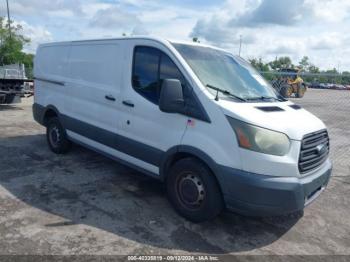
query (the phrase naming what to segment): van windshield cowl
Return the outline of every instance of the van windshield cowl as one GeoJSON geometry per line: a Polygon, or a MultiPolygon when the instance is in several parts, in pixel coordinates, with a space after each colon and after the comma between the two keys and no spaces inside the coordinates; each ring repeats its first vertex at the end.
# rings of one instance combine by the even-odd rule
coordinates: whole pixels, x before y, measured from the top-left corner
{"type": "MultiPolygon", "coordinates": [[[[182,56],[205,87],[216,97],[217,93],[213,88],[208,88],[208,86],[212,86],[217,87],[232,95],[241,99],[241,101],[250,102],[267,102],[286,101],[278,96],[272,86],[246,61],[227,52],[222,51],[207,47],[173,43],[173,45],[182,56]]],[[[225,96],[225,93],[221,91],[221,96],[225,96]]]]}

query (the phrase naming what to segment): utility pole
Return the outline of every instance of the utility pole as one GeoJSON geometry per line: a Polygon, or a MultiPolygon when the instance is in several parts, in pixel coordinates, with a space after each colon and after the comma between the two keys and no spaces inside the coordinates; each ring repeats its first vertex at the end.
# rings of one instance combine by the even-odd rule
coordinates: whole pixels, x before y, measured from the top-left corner
{"type": "Polygon", "coordinates": [[[242,41],[242,35],[240,35],[240,39],[239,48],[239,58],[241,55],[242,41]]]}
{"type": "Polygon", "coordinates": [[[6,0],[7,5],[7,9],[8,23],[9,37],[11,38],[12,35],[11,31],[11,27],[10,16],[9,5],[8,0],[6,0]]]}

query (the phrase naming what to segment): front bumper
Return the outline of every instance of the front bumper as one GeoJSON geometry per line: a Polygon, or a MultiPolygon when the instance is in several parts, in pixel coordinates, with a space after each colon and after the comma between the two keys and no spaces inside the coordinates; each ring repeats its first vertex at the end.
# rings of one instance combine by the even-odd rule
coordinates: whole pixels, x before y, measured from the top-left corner
{"type": "Polygon", "coordinates": [[[331,175],[332,167],[330,160],[327,160],[321,169],[310,175],[301,178],[295,177],[280,177],[255,174],[222,166],[218,179],[224,195],[226,206],[231,211],[250,216],[265,216],[286,214],[301,210],[307,205],[317,198],[327,185],[331,175]]]}

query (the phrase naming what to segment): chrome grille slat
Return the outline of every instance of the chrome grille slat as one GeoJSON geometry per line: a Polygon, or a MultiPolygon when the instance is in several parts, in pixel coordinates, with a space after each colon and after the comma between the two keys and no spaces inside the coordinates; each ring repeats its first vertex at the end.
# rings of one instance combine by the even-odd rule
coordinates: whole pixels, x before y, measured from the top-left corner
{"type": "Polygon", "coordinates": [[[308,164],[316,162],[323,158],[324,156],[328,155],[328,151],[325,151],[323,154],[319,155],[318,155],[312,159],[308,160],[302,162],[301,165],[308,165],[308,164]]]}
{"type": "MultiPolygon", "coordinates": [[[[318,153],[316,149],[314,148],[306,150],[300,154],[300,161],[305,161],[314,157],[317,157],[318,155],[318,153]],[[305,152],[306,151],[308,152],[305,152]]],[[[326,147],[328,152],[329,150],[329,146],[327,142],[326,147]]]]}
{"type": "Polygon", "coordinates": [[[327,137],[327,133],[322,132],[321,134],[309,137],[305,137],[303,140],[304,143],[307,143],[311,140],[317,140],[321,137],[327,137]]]}
{"type": "Polygon", "coordinates": [[[322,159],[320,159],[322,160],[318,162],[311,165],[307,167],[304,167],[303,169],[303,173],[305,173],[313,170],[314,169],[318,167],[327,159],[328,155],[327,155],[322,159]]]}
{"type": "Polygon", "coordinates": [[[317,140],[311,144],[304,144],[303,142],[303,147],[304,149],[313,148],[317,146],[318,145],[323,144],[328,142],[328,138],[324,138],[321,140],[317,140]]]}
{"type": "MultiPolygon", "coordinates": [[[[313,151],[315,151],[315,148],[309,148],[311,149],[306,149],[301,152],[303,156],[304,155],[307,154],[313,151]]],[[[329,141],[327,144],[328,148],[329,146],[329,141]]]]}
{"type": "Polygon", "coordinates": [[[301,174],[309,172],[318,167],[324,163],[328,157],[329,153],[329,141],[328,132],[325,130],[321,130],[321,131],[306,135],[303,139],[301,143],[301,147],[299,159],[299,170],[301,174]],[[323,148],[322,152],[319,152],[318,146],[322,145],[326,148],[323,148]]]}

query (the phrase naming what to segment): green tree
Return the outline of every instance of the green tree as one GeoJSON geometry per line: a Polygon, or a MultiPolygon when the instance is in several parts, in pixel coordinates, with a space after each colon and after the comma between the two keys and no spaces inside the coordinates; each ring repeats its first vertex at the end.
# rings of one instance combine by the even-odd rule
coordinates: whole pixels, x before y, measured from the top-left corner
{"type": "Polygon", "coordinates": [[[274,77],[274,75],[269,73],[270,72],[270,68],[268,63],[264,63],[261,58],[257,59],[255,58],[253,58],[248,60],[251,65],[258,71],[261,72],[265,79],[271,81],[274,77]]]}
{"type": "Polygon", "coordinates": [[[257,70],[261,72],[268,72],[270,70],[268,64],[265,64],[260,57],[259,59],[253,58],[253,59],[249,59],[250,64],[257,70]]]}
{"type": "Polygon", "coordinates": [[[319,78],[321,83],[339,83],[340,78],[341,78],[339,73],[338,72],[336,68],[332,68],[334,69],[325,70],[327,71],[322,71],[321,74],[320,78],[319,78]],[[336,76],[339,75],[339,77],[336,76]]]}
{"type": "Polygon", "coordinates": [[[260,58],[259,60],[255,58],[251,58],[253,59],[248,59],[249,62],[256,70],[261,71],[263,70],[260,70],[260,67],[259,62],[260,58]]]}
{"type": "Polygon", "coordinates": [[[11,30],[11,36],[8,29],[9,26],[6,19],[0,16],[0,64],[5,65],[9,64],[22,63],[25,65],[27,72],[27,76],[31,78],[32,77],[33,59],[34,56],[31,54],[27,54],[23,52],[23,47],[31,41],[29,39],[22,35],[21,31],[23,26],[19,25],[14,26],[12,20],[10,24],[11,30]]]}
{"type": "Polygon", "coordinates": [[[295,66],[293,64],[291,58],[286,56],[287,57],[281,57],[277,59],[277,58],[273,61],[269,63],[269,66],[272,68],[270,69],[277,70],[287,68],[291,68],[295,66]]]}
{"type": "Polygon", "coordinates": [[[307,71],[307,69],[308,69],[310,65],[309,58],[308,56],[303,56],[303,57],[299,63],[299,67],[300,67],[302,71],[307,71]]]}
{"type": "Polygon", "coordinates": [[[316,73],[314,74],[319,73],[320,73],[320,69],[316,66],[312,64],[310,64],[307,70],[307,71],[311,73],[316,73]]]}
{"type": "Polygon", "coordinates": [[[344,84],[349,85],[350,83],[350,72],[347,71],[343,71],[342,74],[342,84],[344,84]]]}

